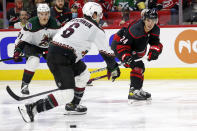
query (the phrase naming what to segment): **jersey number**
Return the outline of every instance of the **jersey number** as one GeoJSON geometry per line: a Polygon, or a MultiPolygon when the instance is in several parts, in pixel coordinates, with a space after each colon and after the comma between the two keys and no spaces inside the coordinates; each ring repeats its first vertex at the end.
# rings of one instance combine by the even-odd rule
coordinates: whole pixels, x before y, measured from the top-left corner
{"type": "Polygon", "coordinates": [[[124,35],[120,40],[123,44],[126,44],[128,40],[124,35]]]}
{"type": "Polygon", "coordinates": [[[19,31],[18,38],[21,39],[23,35],[21,32],[20,33],[19,31]]]}
{"type": "Polygon", "coordinates": [[[60,35],[64,38],[67,38],[71,36],[74,32],[74,28],[77,28],[81,25],[78,23],[73,23],[73,24],[69,26],[66,30],[64,30],[62,35],[60,35]]]}

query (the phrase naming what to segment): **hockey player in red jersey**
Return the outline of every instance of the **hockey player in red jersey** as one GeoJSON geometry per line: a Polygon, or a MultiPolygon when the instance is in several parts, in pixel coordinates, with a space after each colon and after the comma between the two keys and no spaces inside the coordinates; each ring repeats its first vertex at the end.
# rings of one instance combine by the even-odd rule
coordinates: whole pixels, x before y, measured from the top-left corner
{"type": "Polygon", "coordinates": [[[142,19],[135,21],[128,26],[128,28],[123,28],[117,32],[114,36],[114,41],[113,39],[111,47],[114,51],[116,56],[120,61],[124,63],[126,68],[131,68],[132,70],[130,73],[130,88],[128,98],[130,102],[137,100],[144,100],[151,99],[151,94],[142,90],[142,89],[144,78],[145,65],[144,65],[143,61],[140,61],[136,62],[133,60],[143,57],[146,53],[147,47],[149,43],[150,46],[148,54],[148,61],[155,60],[157,60],[159,55],[161,54],[163,46],[160,42],[160,37],[159,39],[160,32],[160,28],[156,25],[158,21],[158,16],[157,12],[153,9],[146,9],[142,11],[142,19]]]}
{"type": "MultiPolygon", "coordinates": [[[[63,105],[72,101],[74,97],[82,98],[85,88],[85,86],[90,77],[90,74],[84,62],[81,60],[91,48],[91,44],[94,43],[97,47],[101,55],[105,61],[107,65],[108,72],[110,72],[112,80],[114,80],[120,76],[120,71],[117,62],[115,61],[115,57],[114,52],[110,48],[106,36],[104,32],[98,25],[99,22],[102,17],[102,7],[98,3],[92,2],[88,2],[84,5],[83,10],[84,18],[79,18],[73,19],[66,24],[57,32],[48,48],[47,62],[48,66],[54,77],[56,84],[60,90],[50,94],[45,98],[39,100],[35,102],[18,107],[20,113],[25,122],[33,122],[35,114],[46,111],[58,106],[63,105]]],[[[68,110],[67,105],[65,110],[68,110]]],[[[74,108],[76,106],[73,104],[74,108]]]]}

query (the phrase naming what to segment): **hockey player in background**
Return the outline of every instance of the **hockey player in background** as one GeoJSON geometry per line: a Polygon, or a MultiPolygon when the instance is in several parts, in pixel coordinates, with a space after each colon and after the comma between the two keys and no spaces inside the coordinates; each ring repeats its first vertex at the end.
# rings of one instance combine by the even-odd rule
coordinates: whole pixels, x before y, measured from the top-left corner
{"type": "MultiPolygon", "coordinates": [[[[26,122],[33,122],[35,114],[41,112],[46,111],[58,106],[63,105],[72,101],[74,97],[78,97],[80,102],[81,97],[83,96],[86,84],[90,77],[90,74],[84,62],[81,60],[91,48],[91,43],[95,43],[98,48],[99,52],[105,61],[107,65],[108,72],[110,72],[112,80],[114,80],[120,76],[120,71],[117,62],[115,61],[115,57],[114,53],[110,48],[107,39],[103,30],[99,28],[98,24],[102,16],[102,9],[100,5],[94,2],[88,2],[84,5],[83,10],[84,18],[77,18],[70,21],[63,27],[60,29],[54,37],[48,49],[47,64],[55,79],[56,84],[60,90],[50,94],[45,98],[39,100],[35,102],[18,107],[19,111],[26,122]]],[[[71,105],[75,106],[72,102],[71,105]]],[[[68,109],[66,105],[66,110],[68,109]]]]}
{"type": "Polygon", "coordinates": [[[21,93],[24,94],[29,95],[29,91],[28,86],[30,83],[34,75],[35,71],[38,66],[40,62],[40,56],[42,56],[46,59],[46,54],[48,50],[49,43],[52,39],[52,38],[60,27],[54,18],[50,17],[50,9],[48,5],[46,4],[39,4],[38,8],[37,9],[38,16],[31,18],[24,28],[20,31],[17,38],[15,42],[14,57],[15,62],[19,62],[23,60],[20,56],[24,53],[27,60],[23,75],[21,89],[21,93]]]}
{"type": "Polygon", "coordinates": [[[137,100],[146,100],[151,99],[151,94],[142,90],[143,83],[144,79],[145,66],[142,60],[137,62],[133,61],[144,56],[146,53],[147,47],[149,43],[150,46],[148,54],[148,61],[155,60],[157,60],[159,55],[161,54],[163,46],[160,42],[160,37],[159,39],[160,32],[160,28],[156,25],[158,22],[158,16],[157,12],[153,9],[144,9],[141,14],[143,18],[137,21],[133,21],[127,28],[123,28],[118,31],[114,36],[111,47],[113,51],[114,51],[117,58],[123,63],[126,68],[131,68],[132,70],[130,73],[130,88],[128,98],[131,103],[137,100]]]}

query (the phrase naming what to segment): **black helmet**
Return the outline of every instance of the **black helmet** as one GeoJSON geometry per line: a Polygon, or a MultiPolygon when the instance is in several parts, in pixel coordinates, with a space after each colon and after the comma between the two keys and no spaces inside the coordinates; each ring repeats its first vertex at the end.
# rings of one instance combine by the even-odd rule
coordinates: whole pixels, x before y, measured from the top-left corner
{"type": "Polygon", "coordinates": [[[156,10],[154,9],[150,9],[146,10],[143,17],[145,18],[143,18],[145,21],[146,18],[151,19],[158,19],[158,14],[156,10]]]}

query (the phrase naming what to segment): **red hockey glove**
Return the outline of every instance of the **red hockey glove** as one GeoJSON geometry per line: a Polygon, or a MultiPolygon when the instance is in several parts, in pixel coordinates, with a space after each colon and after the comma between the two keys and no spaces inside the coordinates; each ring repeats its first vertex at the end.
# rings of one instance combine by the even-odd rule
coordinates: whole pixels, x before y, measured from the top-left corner
{"type": "Polygon", "coordinates": [[[14,56],[13,57],[15,62],[21,62],[22,60],[22,58],[21,57],[22,53],[21,49],[17,48],[14,50],[14,56]]]}
{"type": "Polygon", "coordinates": [[[148,61],[155,60],[157,60],[159,55],[161,54],[163,46],[161,45],[163,44],[158,44],[160,45],[154,45],[150,47],[148,54],[148,61]]]}
{"type": "Polygon", "coordinates": [[[124,54],[122,58],[124,59],[122,59],[123,63],[130,65],[132,62],[133,64],[133,60],[134,61],[132,56],[129,55],[124,57],[124,54]]]}
{"type": "Polygon", "coordinates": [[[135,56],[128,54],[124,54],[122,57],[122,62],[123,62],[125,67],[127,68],[131,67],[132,68],[135,66],[136,62],[135,63],[134,58],[135,56]]]}

